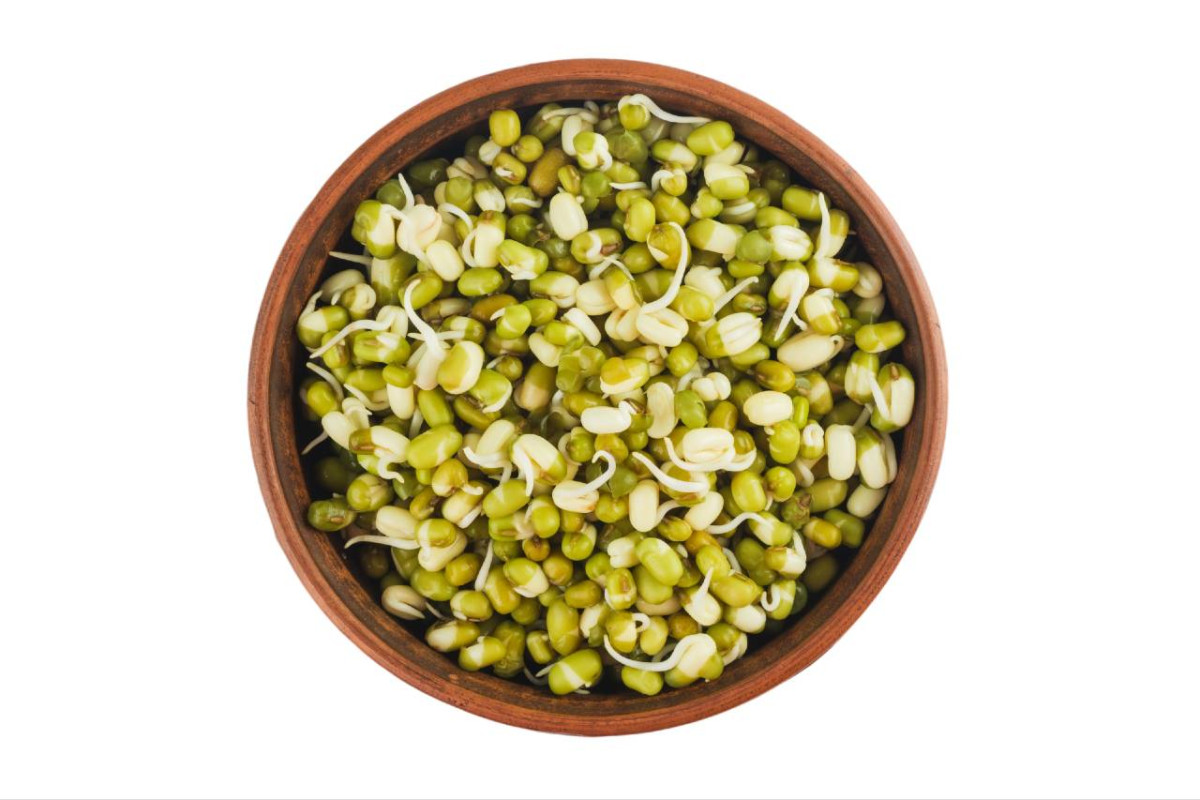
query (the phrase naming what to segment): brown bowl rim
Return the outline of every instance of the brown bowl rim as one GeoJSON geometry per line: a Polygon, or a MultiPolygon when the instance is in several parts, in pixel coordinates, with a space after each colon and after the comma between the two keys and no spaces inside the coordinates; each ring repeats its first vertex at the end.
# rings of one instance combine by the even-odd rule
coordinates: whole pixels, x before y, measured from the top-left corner
{"type": "MultiPolygon", "coordinates": [[[[853,624],[879,592],[910,543],[928,502],[940,463],[945,435],[947,397],[945,356],[937,314],[916,258],[891,215],[857,172],[813,134],[775,108],[739,90],[695,73],[646,62],[604,59],[577,59],[531,64],[471,79],[421,102],[391,121],[362,145],[334,172],[296,223],[270,275],[254,334],[250,363],[248,406],[252,451],[260,485],[280,545],[307,591],[336,626],[375,661],[422,692],[488,719],[535,730],[586,735],[628,734],[662,729],[714,715],[749,700],[791,678],[824,654],[853,624]],[[649,698],[632,695],[557,698],[489,675],[463,672],[446,661],[439,671],[424,643],[398,626],[396,641],[365,613],[355,614],[341,589],[321,569],[304,539],[312,534],[297,522],[304,518],[284,484],[281,461],[296,454],[295,443],[281,443],[277,402],[290,403],[290,382],[282,402],[271,386],[280,382],[272,347],[281,326],[291,326],[285,301],[324,221],[342,204],[363,172],[389,154],[405,136],[454,120],[455,111],[500,96],[527,100],[550,85],[556,87],[560,99],[581,96],[577,86],[688,97],[695,106],[729,110],[729,117],[742,117],[791,144],[812,160],[807,178],[840,201],[856,207],[874,231],[877,242],[894,261],[918,324],[904,347],[918,347],[924,361],[917,412],[919,442],[903,442],[902,463],[915,459],[912,476],[869,563],[851,566],[816,607],[768,642],[756,668],[738,667],[755,655],[734,663],[739,676],[649,698]],[[854,570],[853,585],[842,586],[854,570]]],[[[450,135],[462,129],[461,117],[447,130],[450,135]]],[[[419,155],[411,151],[401,163],[419,155]]]]}

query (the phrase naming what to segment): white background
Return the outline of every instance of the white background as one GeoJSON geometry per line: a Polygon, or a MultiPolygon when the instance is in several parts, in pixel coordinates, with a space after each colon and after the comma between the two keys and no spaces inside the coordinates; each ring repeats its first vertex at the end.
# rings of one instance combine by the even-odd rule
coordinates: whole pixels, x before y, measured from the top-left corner
{"type": "Polygon", "coordinates": [[[1195,25],[1178,7],[1142,3],[1055,10],[1051,5],[678,4],[413,3],[372,2],[316,6],[25,4],[0,11],[3,258],[3,553],[0,557],[0,794],[27,796],[789,796],[1180,796],[1200,794],[1197,478],[1198,145],[1195,25]],[[919,256],[942,317],[950,368],[950,426],[940,480],[921,529],[889,584],[854,629],[810,670],[758,700],[682,729],[634,738],[586,741],[510,729],[452,709],[405,686],[354,648],[312,603],[275,544],[250,461],[244,397],[252,325],[273,262],[294,221],[326,178],[362,140],[407,107],[466,78],[529,61],[581,56],[641,57],[705,73],[772,102],[820,136],[856,167],[889,206],[919,256]]]}

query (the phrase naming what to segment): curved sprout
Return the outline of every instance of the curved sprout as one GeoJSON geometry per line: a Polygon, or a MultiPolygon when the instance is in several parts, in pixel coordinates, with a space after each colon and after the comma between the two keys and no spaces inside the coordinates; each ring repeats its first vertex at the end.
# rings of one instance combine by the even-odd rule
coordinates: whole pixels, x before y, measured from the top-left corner
{"type": "Polygon", "coordinates": [[[641,461],[658,481],[665,487],[683,493],[694,493],[707,492],[709,485],[707,481],[682,481],[666,474],[650,459],[640,452],[632,452],[631,456],[641,461]]]}
{"type": "Polygon", "coordinates": [[[480,502],[464,515],[457,525],[460,529],[464,529],[470,525],[482,512],[483,508],[480,502]]]}
{"type": "Polygon", "coordinates": [[[747,287],[753,284],[758,280],[758,276],[752,276],[741,281],[717,298],[714,302],[714,315],[730,302],[747,287]]]}
{"type": "Polygon", "coordinates": [[[580,497],[597,490],[602,486],[615,474],[616,466],[616,459],[607,450],[597,450],[592,459],[593,464],[597,459],[603,459],[608,462],[604,472],[594,480],[584,484],[580,484],[578,488],[574,487],[562,487],[559,492],[570,497],[580,497]]]}
{"type": "Polygon", "coordinates": [[[629,658],[623,655],[613,647],[608,636],[604,636],[604,646],[609,655],[620,664],[645,671],[654,672],[666,672],[676,667],[690,648],[700,641],[700,637],[711,639],[706,633],[690,634],[680,640],[669,657],[662,661],[657,662],[653,661],[645,662],[629,658]]]}
{"type": "Polygon", "coordinates": [[[328,255],[330,257],[365,266],[370,267],[373,261],[372,257],[368,255],[359,255],[336,251],[330,251],[328,255]]]}
{"type": "Polygon", "coordinates": [[[632,275],[624,263],[620,260],[616,253],[607,255],[599,262],[589,270],[588,276],[589,280],[597,280],[609,266],[617,266],[628,277],[632,280],[632,275]]]}
{"type": "Polygon", "coordinates": [[[660,298],[649,303],[644,304],[641,309],[643,313],[651,313],[667,307],[675,298],[683,281],[684,275],[691,259],[690,245],[683,229],[678,223],[673,221],[667,223],[670,227],[674,228],[680,239],[680,247],[679,262],[666,291],[660,298]]]}
{"type": "Polygon", "coordinates": [[[764,592],[760,597],[760,602],[763,609],[768,612],[774,611],[779,607],[782,602],[782,598],[778,585],[772,584],[769,592],[764,592]]]}
{"type": "Polygon", "coordinates": [[[457,206],[451,203],[443,203],[437,206],[438,212],[447,212],[460,219],[467,225],[468,232],[473,231],[475,226],[473,221],[467,213],[457,206]]]}
{"type": "Polygon", "coordinates": [[[332,373],[319,365],[311,362],[306,362],[305,367],[319,376],[333,388],[339,405],[345,400],[345,393],[341,384],[332,373]]]}
{"type": "Polygon", "coordinates": [[[630,104],[639,105],[645,108],[651,114],[667,122],[701,124],[709,122],[709,118],[697,116],[680,116],[665,111],[652,100],[644,94],[639,93],[623,96],[618,102],[618,110],[630,104]]]}
{"type": "Polygon", "coordinates": [[[483,591],[493,561],[494,553],[492,540],[489,538],[485,555],[478,574],[474,582],[473,587],[475,591],[483,591]]]}
{"type": "Polygon", "coordinates": [[[733,572],[740,574],[744,574],[744,570],[739,561],[735,553],[729,547],[723,547],[722,550],[729,562],[733,572]]]}
{"type": "Polygon", "coordinates": [[[768,524],[768,520],[754,512],[743,512],[735,517],[727,523],[708,526],[707,532],[719,535],[732,532],[743,522],[747,520],[751,520],[763,525],[768,524]]]}
{"type": "Polygon", "coordinates": [[[347,549],[356,544],[364,542],[384,545],[403,550],[415,550],[420,548],[420,544],[414,540],[408,540],[378,535],[361,535],[352,538],[345,543],[344,549],[347,549]]]}

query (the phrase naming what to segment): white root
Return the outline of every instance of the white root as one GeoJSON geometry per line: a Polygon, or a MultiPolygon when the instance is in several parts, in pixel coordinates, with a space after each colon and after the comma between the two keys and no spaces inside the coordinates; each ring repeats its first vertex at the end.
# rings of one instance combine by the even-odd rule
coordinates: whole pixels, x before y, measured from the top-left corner
{"type": "Polygon", "coordinates": [[[327,431],[324,431],[308,443],[301,451],[301,456],[306,455],[321,443],[330,437],[327,431]]]}
{"type": "Polygon", "coordinates": [[[692,646],[699,641],[699,637],[710,639],[707,634],[702,633],[686,636],[680,640],[669,657],[662,661],[654,661],[644,662],[626,657],[613,647],[608,636],[604,635],[604,646],[607,651],[618,663],[637,669],[653,672],[666,672],[676,667],[692,646]]]}
{"type": "Polygon", "coordinates": [[[328,341],[310,352],[309,358],[316,358],[322,355],[334,347],[352,333],[359,331],[386,331],[392,326],[390,316],[387,320],[379,319],[363,319],[352,322],[341,329],[328,341]]]}
{"type": "Polygon", "coordinates": [[[372,265],[373,259],[370,255],[359,255],[335,251],[331,251],[328,256],[349,262],[358,264],[369,267],[372,265]]]}
{"type": "Polygon", "coordinates": [[[468,214],[457,206],[451,203],[443,203],[437,206],[438,212],[446,212],[461,219],[467,226],[468,233],[474,229],[474,223],[469,214],[468,214]]]}
{"type": "Polygon", "coordinates": [[[821,214],[821,223],[818,237],[820,245],[812,257],[817,258],[832,256],[834,253],[828,252],[830,243],[832,239],[832,234],[828,204],[824,192],[818,192],[818,202],[821,214]]]}
{"type": "Polygon", "coordinates": [[[598,490],[615,474],[616,466],[616,459],[607,450],[597,450],[592,459],[593,464],[597,459],[603,459],[607,461],[607,465],[603,473],[594,480],[585,484],[581,484],[577,487],[570,487],[560,488],[560,493],[571,497],[579,497],[598,490]]]}
{"type": "Polygon", "coordinates": [[[356,544],[364,542],[384,545],[403,550],[415,550],[420,548],[420,544],[415,541],[396,538],[379,535],[361,535],[352,538],[345,543],[344,550],[356,544]]]}
{"type": "Polygon", "coordinates": [[[340,405],[345,398],[345,393],[341,384],[334,375],[324,368],[312,362],[306,362],[305,367],[325,380],[333,389],[340,405]]]}
{"type": "Polygon", "coordinates": [[[729,560],[732,571],[739,574],[744,574],[744,570],[739,561],[734,551],[727,547],[723,547],[722,550],[728,560],[729,560]]]}
{"type": "Polygon", "coordinates": [[[716,525],[711,525],[706,529],[709,533],[720,535],[732,532],[743,522],[747,520],[751,520],[763,525],[769,524],[769,521],[760,515],[754,512],[743,512],[735,517],[727,523],[716,525]]]}
{"type": "Polygon", "coordinates": [[[526,678],[533,684],[537,686],[545,686],[548,682],[547,680],[539,677],[530,671],[527,666],[523,666],[523,671],[526,678]]]}
{"type": "Polygon", "coordinates": [[[675,229],[680,239],[680,251],[678,263],[670,284],[664,294],[656,300],[642,305],[642,313],[651,313],[667,307],[675,298],[683,281],[684,276],[691,258],[690,246],[685,233],[681,226],[675,222],[669,222],[668,225],[675,229]]]}
{"type": "Polygon", "coordinates": [[[650,459],[641,452],[635,452],[630,455],[642,462],[656,479],[666,488],[685,494],[707,492],[709,488],[708,480],[698,480],[684,481],[666,474],[650,459]]]}
{"type": "Polygon", "coordinates": [[[656,514],[656,521],[655,526],[661,524],[669,511],[682,507],[682,504],[674,500],[668,500],[659,505],[656,514]]]}
{"type": "Polygon", "coordinates": [[[618,110],[630,104],[639,105],[645,108],[651,114],[667,122],[678,123],[703,124],[709,122],[709,118],[697,116],[680,116],[665,111],[643,93],[623,96],[618,103],[618,110]]]}
{"type": "Polygon", "coordinates": [[[757,275],[743,280],[717,298],[714,302],[714,314],[719,311],[730,302],[747,287],[758,281],[757,275]]]}
{"type": "Polygon", "coordinates": [[[458,522],[457,527],[461,529],[467,528],[483,511],[482,503],[479,503],[464,515],[462,519],[458,522]]]}
{"type": "Polygon", "coordinates": [[[494,403],[482,408],[481,411],[484,413],[492,413],[499,412],[507,403],[513,392],[513,387],[511,381],[501,398],[494,403]]]}
{"type": "Polygon", "coordinates": [[[588,274],[589,280],[596,280],[600,278],[605,270],[610,266],[616,266],[628,277],[632,280],[632,275],[624,263],[620,261],[618,256],[614,253],[604,257],[603,259],[590,269],[588,274]]]}
{"type": "Polygon", "coordinates": [[[779,607],[782,602],[782,597],[778,586],[772,583],[769,592],[764,592],[760,597],[760,602],[763,609],[768,612],[774,611],[779,607]]]}
{"type": "MultiPolygon", "coordinates": [[[[494,553],[492,540],[489,538],[485,555],[478,574],[474,582],[473,587],[475,591],[483,591],[493,560],[494,553]]],[[[482,505],[476,507],[481,509],[482,505]]]]}

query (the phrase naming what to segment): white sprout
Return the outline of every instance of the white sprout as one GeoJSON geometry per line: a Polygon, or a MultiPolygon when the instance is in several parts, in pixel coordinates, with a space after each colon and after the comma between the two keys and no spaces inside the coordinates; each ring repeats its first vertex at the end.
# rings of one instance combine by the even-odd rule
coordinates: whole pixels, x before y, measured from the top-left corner
{"type": "Polygon", "coordinates": [[[637,189],[643,189],[647,187],[644,181],[633,181],[631,182],[611,182],[610,187],[618,191],[637,189]]]}
{"type": "Polygon", "coordinates": [[[585,484],[581,484],[577,487],[561,487],[558,493],[571,497],[580,497],[597,490],[602,486],[615,474],[616,466],[616,459],[607,450],[597,450],[592,459],[593,463],[599,459],[607,460],[607,465],[603,473],[594,480],[585,484]]]}
{"type": "MultiPolygon", "coordinates": [[[[796,315],[796,313],[807,287],[805,282],[793,281],[792,290],[788,298],[788,302],[776,331],[775,338],[780,338],[785,330],[788,323],[793,320],[799,323],[803,322],[796,315]]],[[[800,330],[804,330],[806,326],[802,326],[800,330]]]]}
{"type": "Polygon", "coordinates": [[[733,458],[722,467],[725,471],[732,472],[740,472],[750,468],[755,462],[757,458],[757,451],[751,450],[741,456],[740,460],[737,458],[733,458]]]}
{"type": "Polygon", "coordinates": [[[754,283],[758,280],[757,276],[753,276],[743,280],[717,298],[714,302],[714,314],[719,311],[746,288],[754,283]]]}
{"type": "Polygon", "coordinates": [[[476,505],[461,518],[456,526],[463,530],[470,525],[480,515],[483,510],[482,502],[476,505]]]}
{"type": "Polygon", "coordinates": [[[509,400],[513,392],[513,387],[510,381],[502,396],[495,402],[481,409],[482,413],[490,413],[499,412],[509,400]]]}
{"type": "Polygon", "coordinates": [[[301,456],[306,455],[310,452],[317,446],[329,437],[328,431],[324,431],[308,443],[301,451],[301,456]]]}
{"type": "Polygon", "coordinates": [[[673,173],[670,169],[662,168],[653,173],[651,177],[651,190],[655,192],[659,190],[662,180],[673,177],[673,173]]]}
{"type": "Polygon", "coordinates": [[[874,372],[868,371],[869,381],[873,399],[875,400],[877,408],[882,418],[887,421],[891,422],[891,411],[889,407],[885,396],[874,372]]]}
{"type": "Polygon", "coordinates": [[[527,666],[523,666],[523,671],[526,678],[533,684],[537,686],[545,686],[548,682],[548,681],[533,674],[527,666]]]}
{"type": "Polygon", "coordinates": [[[298,318],[302,318],[316,309],[318,300],[321,296],[321,292],[319,291],[311,296],[302,309],[298,318]]]}
{"type": "Polygon", "coordinates": [[[402,172],[397,173],[397,180],[401,188],[405,198],[405,209],[412,208],[415,204],[414,196],[409,185],[402,172]]]}
{"type": "Polygon", "coordinates": [[[668,455],[672,462],[679,467],[690,472],[713,472],[726,467],[734,461],[734,451],[730,451],[726,457],[707,463],[696,463],[687,461],[678,456],[670,437],[666,437],[664,440],[668,455]]]}
{"type": "Polygon", "coordinates": [[[370,267],[373,261],[372,257],[368,255],[359,255],[335,251],[331,251],[328,255],[330,257],[370,267]]]}
{"type": "Polygon", "coordinates": [[[623,96],[618,103],[618,110],[630,104],[643,106],[651,114],[667,122],[701,124],[709,122],[710,118],[695,116],[681,116],[664,111],[652,100],[643,93],[623,96]]]}
{"type": "Polygon", "coordinates": [[[460,255],[467,266],[473,268],[478,267],[478,264],[474,257],[471,246],[478,232],[479,228],[472,228],[464,238],[460,246],[460,255]]]}
{"type": "Polygon", "coordinates": [[[569,465],[573,465],[578,463],[571,458],[566,449],[566,445],[570,438],[570,433],[563,433],[560,437],[557,443],[557,448],[569,465]]]}
{"type": "Polygon", "coordinates": [[[403,307],[410,320],[420,333],[423,341],[427,344],[435,342],[441,347],[441,341],[437,333],[416,311],[412,305],[411,298],[413,292],[417,285],[418,281],[411,281],[406,289],[403,298],[403,307]]]}
{"type": "Polygon", "coordinates": [[[409,437],[411,439],[416,438],[423,424],[424,420],[422,412],[417,408],[410,422],[409,437]]]}
{"type": "Polygon", "coordinates": [[[779,607],[783,600],[778,585],[772,583],[769,592],[764,592],[760,597],[760,602],[763,609],[768,612],[774,611],[779,607]]]}
{"type": "Polygon", "coordinates": [[[499,468],[503,465],[504,457],[502,453],[492,453],[485,455],[481,455],[477,453],[470,447],[463,447],[461,451],[466,458],[473,463],[485,469],[492,469],[499,468]]]}
{"type": "Polygon", "coordinates": [[[617,254],[613,253],[605,257],[589,270],[588,276],[589,280],[596,280],[600,278],[609,265],[616,266],[629,277],[632,279],[632,275],[624,263],[620,261],[617,254]]]}
{"type": "Polygon", "coordinates": [[[580,115],[583,119],[591,124],[595,124],[600,120],[595,111],[587,108],[577,107],[564,107],[543,112],[539,115],[543,120],[554,118],[561,116],[570,116],[576,114],[580,115]]]}
{"type": "Polygon", "coordinates": [[[523,197],[517,197],[510,200],[510,205],[515,206],[523,206],[533,208],[540,208],[543,204],[543,200],[539,199],[535,200],[523,197]]]}
{"type": "Polygon", "coordinates": [[[483,487],[472,483],[468,483],[460,489],[466,494],[474,496],[481,496],[484,492],[483,487]]]}
{"type": "Polygon", "coordinates": [[[651,658],[653,663],[657,663],[668,657],[676,649],[677,643],[673,642],[666,646],[651,658]]]}
{"type": "MultiPolygon", "coordinates": [[[[489,538],[485,555],[478,574],[474,582],[473,587],[475,591],[483,591],[493,560],[494,553],[492,540],[489,538]]],[[[481,508],[481,505],[477,507],[481,508]]]]}
{"type": "Polygon", "coordinates": [[[697,364],[680,378],[677,388],[678,393],[686,390],[692,381],[703,376],[703,372],[697,364]]]}
{"type": "Polygon", "coordinates": [[[680,640],[669,657],[662,661],[657,662],[653,661],[643,662],[628,658],[617,651],[612,645],[608,635],[604,636],[604,646],[608,653],[619,663],[633,668],[651,672],[666,672],[676,667],[688,650],[696,640],[694,637],[702,636],[708,638],[706,633],[688,635],[680,640]]]}
{"type": "Polygon", "coordinates": [[[640,452],[635,452],[630,455],[643,463],[651,473],[664,487],[682,493],[694,493],[707,492],[709,485],[707,480],[698,481],[694,480],[684,481],[666,474],[650,459],[640,452]]]}
{"type": "Polygon", "coordinates": [[[444,621],[448,618],[436,608],[435,604],[429,601],[426,601],[426,607],[430,614],[440,621],[444,621]]]}
{"type": "Polygon", "coordinates": [[[601,251],[604,247],[604,243],[599,236],[595,236],[592,245],[585,254],[585,258],[588,262],[593,259],[601,257],[601,251]]]}
{"type": "Polygon", "coordinates": [[[457,206],[451,203],[442,203],[437,208],[439,212],[447,212],[460,219],[466,223],[468,232],[474,230],[474,223],[469,214],[468,214],[457,206]]]}
{"type": "Polygon", "coordinates": [[[757,207],[753,200],[746,200],[736,206],[726,207],[723,214],[737,216],[746,213],[757,208],[757,207]]]}
{"type": "Polygon", "coordinates": [[[305,366],[324,380],[334,389],[339,404],[344,400],[345,396],[342,385],[329,371],[318,365],[308,361],[305,366]]]}
{"type": "Polygon", "coordinates": [[[690,246],[685,233],[679,223],[673,222],[666,223],[676,230],[680,240],[680,251],[678,264],[671,281],[665,293],[657,300],[644,304],[641,309],[642,313],[651,313],[666,308],[675,298],[681,285],[691,257],[690,246]]]}
{"type": "Polygon", "coordinates": [[[630,615],[635,625],[635,632],[641,632],[650,626],[651,622],[649,615],[639,612],[635,612],[630,615]]]}
{"type": "Polygon", "coordinates": [[[729,560],[732,571],[739,574],[743,574],[744,571],[734,551],[727,547],[723,547],[722,550],[728,560],[729,560]]]}
{"type": "Polygon", "coordinates": [[[821,213],[821,223],[818,238],[820,245],[817,249],[812,258],[823,258],[834,254],[827,252],[832,239],[832,234],[829,211],[827,201],[824,192],[818,192],[818,202],[821,213]]]}
{"type": "Polygon", "coordinates": [[[743,512],[735,517],[727,523],[708,526],[707,531],[713,534],[725,534],[733,531],[743,522],[748,519],[764,525],[768,524],[768,520],[754,512],[743,512]]]}
{"type": "Polygon", "coordinates": [[[368,319],[363,319],[352,322],[341,329],[329,340],[316,349],[310,352],[310,358],[317,358],[335,346],[352,333],[359,331],[384,331],[390,329],[392,321],[390,317],[385,320],[378,319],[374,320],[368,319]]]}
{"type": "Polygon", "coordinates": [[[856,432],[860,431],[870,418],[874,408],[870,403],[866,403],[856,420],[851,426],[853,431],[856,432]]]}
{"type": "Polygon", "coordinates": [[[656,519],[655,526],[661,524],[665,518],[668,512],[677,508],[682,507],[682,504],[675,500],[668,500],[659,505],[656,514],[656,519]]]}
{"type": "Polygon", "coordinates": [[[350,394],[361,402],[368,411],[373,412],[381,411],[391,407],[387,401],[379,402],[374,402],[361,390],[347,383],[344,387],[350,394]]]}
{"type": "Polygon", "coordinates": [[[352,538],[345,543],[344,550],[356,544],[363,542],[385,545],[398,549],[407,550],[415,550],[420,548],[420,544],[413,540],[408,540],[378,535],[361,535],[352,538]]]}
{"type": "Polygon", "coordinates": [[[815,476],[810,467],[802,461],[798,461],[793,465],[801,472],[801,485],[805,487],[811,486],[815,481],[815,476]]]}

